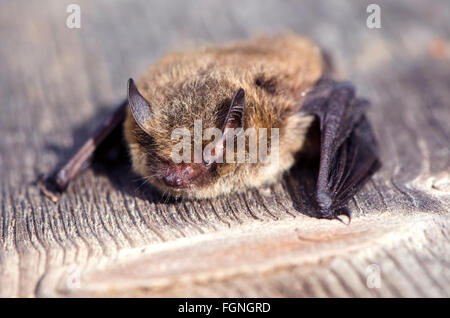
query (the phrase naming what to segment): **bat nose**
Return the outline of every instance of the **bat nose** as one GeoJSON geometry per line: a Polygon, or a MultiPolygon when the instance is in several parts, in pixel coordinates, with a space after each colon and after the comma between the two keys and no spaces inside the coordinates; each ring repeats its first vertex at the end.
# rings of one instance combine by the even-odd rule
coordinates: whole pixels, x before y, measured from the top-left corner
{"type": "Polygon", "coordinates": [[[175,166],[167,168],[164,176],[163,177],[163,182],[167,185],[171,187],[178,188],[185,188],[189,186],[192,182],[194,174],[194,170],[188,165],[181,165],[179,166],[175,166]]]}
{"type": "Polygon", "coordinates": [[[163,180],[165,184],[171,187],[180,188],[182,188],[184,184],[183,180],[180,178],[176,176],[172,175],[168,175],[163,177],[163,180]]]}

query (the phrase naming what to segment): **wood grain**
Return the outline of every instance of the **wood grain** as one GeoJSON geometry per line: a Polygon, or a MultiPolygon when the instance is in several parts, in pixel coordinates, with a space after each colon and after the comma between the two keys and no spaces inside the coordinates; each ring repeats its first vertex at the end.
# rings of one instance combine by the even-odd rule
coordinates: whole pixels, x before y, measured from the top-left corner
{"type": "Polygon", "coordinates": [[[368,29],[365,25],[367,3],[356,1],[243,1],[239,6],[217,1],[78,1],[82,10],[82,29],[68,29],[65,25],[67,1],[1,1],[0,6],[0,94],[1,100],[0,137],[0,297],[21,296],[200,296],[387,297],[450,297],[450,238],[449,219],[450,197],[450,43],[450,6],[447,1],[379,1],[382,11],[382,29],[368,29]],[[333,55],[340,75],[355,83],[360,93],[373,101],[369,116],[380,145],[383,166],[350,204],[354,216],[350,225],[311,217],[302,191],[310,177],[298,166],[273,186],[213,200],[176,202],[162,197],[141,183],[126,164],[97,165],[77,180],[56,204],[45,198],[36,183],[39,175],[47,173],[71,155],[74,148],[95,130],[96,124],[124,99],[127,78],[138,76],[166,51],[248,37],[262,33],[278,33],[297,32],[313,38],[333,55]],[[369,270],[374,263],[381,270],[381,288],[368,288],[369,270]]]}

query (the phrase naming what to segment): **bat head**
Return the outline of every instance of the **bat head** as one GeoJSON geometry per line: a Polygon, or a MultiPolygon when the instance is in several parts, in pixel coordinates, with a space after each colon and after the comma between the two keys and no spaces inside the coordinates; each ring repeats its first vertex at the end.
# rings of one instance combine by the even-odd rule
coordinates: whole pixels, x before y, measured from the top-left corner
{"type": "Polygon", "coordinates": [[[129,143],[134,170],[163,192],[176,196],[187,197],[199,197],[199,192],[209,197],[208,193],[223,175],[233,170],[233,166],[224,162],[224,151],[228,142],[234,142],[236,134],[244,128],[245,110],[245,91],[239,87],[230,97],[220,98],[211,96],[211,90],[204,87],[190,87],[182,93],[182,98],[177,100],[177,96],[172,96],[171,102],[161,107],[151,105],[149,101],[141,95],[134,82],[131,78],[128,85],[129,119],[126,123],[125,132],[128,140],[137,141],[129,143]],[[216,105],[211,104],[216,101],[216,105]]]}

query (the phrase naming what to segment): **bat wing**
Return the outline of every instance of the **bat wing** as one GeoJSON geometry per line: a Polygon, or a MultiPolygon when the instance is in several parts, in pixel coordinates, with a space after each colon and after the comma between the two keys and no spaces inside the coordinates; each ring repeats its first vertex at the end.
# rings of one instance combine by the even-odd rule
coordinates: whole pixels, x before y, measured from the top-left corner
{"type": "Polygon", "coordinates": [[[126,112],[127,102],[124,101],[114,112],[103,121],[97,129],[62,167],[53,173],[51,177],[46,180],[46,187],[43,189],[45,194],[51,198],[53,198],[50,188],[55,188],[56,191],[63,192],[74,178],[91,165],[94,153],[98,148],[104,144],[108,137],[113,135],[117,130],[121,130],[122,124],[126,116],[126,112]]]}
{"type": "Polygon", "coordinates": [[[312,91],[305,96],[305,101],[301,109],[302,113],[315,115],[320,121],[320,161],[314,197],[317,210],[321,218],[339,218],[339,215],[346,215],[350,218],[350,211],[346,206],[349,199],[358,192],[369,178],[380,166],[377,153],[377,145],[373,133],[365,115],[365,111],[369,104],[367,100],[355,97],[355,88],[348,82],[339,82],[326,78],[320,80],[312,91]]]}

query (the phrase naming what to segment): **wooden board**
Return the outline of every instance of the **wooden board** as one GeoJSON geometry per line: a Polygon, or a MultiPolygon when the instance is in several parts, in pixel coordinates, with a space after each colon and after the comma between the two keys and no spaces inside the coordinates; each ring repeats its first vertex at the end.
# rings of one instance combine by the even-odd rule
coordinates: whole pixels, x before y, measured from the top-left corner
{"type": "Polygon", "coordinates": [[[333,297],[450,296],[450,168],[450,105],[450,6],[448,1],[380,1],[382,29],[366,28],[367,1],[246,1],[242,2],[196,1],[78,1],[81,7],[81,29],[69,29],[65,26],[69,1],[49,0],[0,2],[0,110],[0,296],[182,296],[260,296],[333,297]],[[369,116],[380,144],[383,167],[350,203],[354,216],[350,225],[310,217],[301,195],[307,176],[295,168],[278,184],[240,195],[197,202],[174,202],[162,198],[139,182],[126,165],[96,166],[77,180],[56,204],[43,197],[35,181],[39,175],[50,171],[68,156],[125,97],[125,82],[130,77],[137,77],[166,51],[243,38],[264,33],[297,32],[311,37],[332,53],[341,76],[355,83],[360,93],[373,101],[369,116]],[[371,288],[379,278],[379,288],[371,288]]]}

